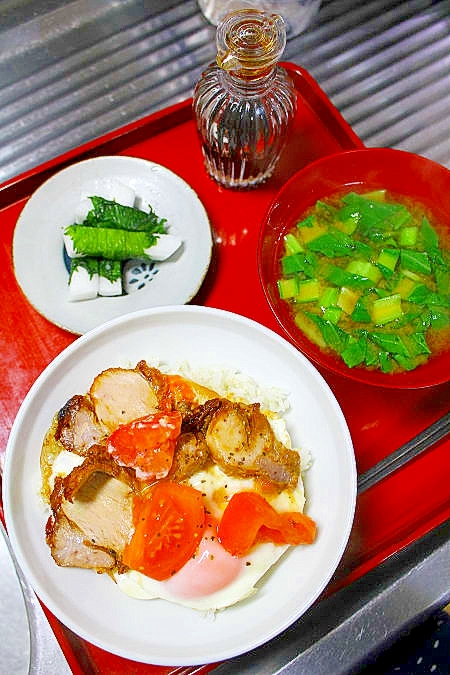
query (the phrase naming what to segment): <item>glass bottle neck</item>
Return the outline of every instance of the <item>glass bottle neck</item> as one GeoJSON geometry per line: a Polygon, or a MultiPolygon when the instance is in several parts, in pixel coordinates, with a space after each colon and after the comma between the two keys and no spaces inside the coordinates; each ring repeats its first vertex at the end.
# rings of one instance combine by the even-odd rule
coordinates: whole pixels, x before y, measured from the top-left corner
{"type": "Polygon", "coordinates": [[[275,80],[278,66],[274,65],[263,73],[252,74],[251,72],[241,73],[230,71],[219,70],[220,74],[220,78],[223,86],[229,90],[240,94],[251,95],[257,95],[263,93],[272,85],[275,80]]]}

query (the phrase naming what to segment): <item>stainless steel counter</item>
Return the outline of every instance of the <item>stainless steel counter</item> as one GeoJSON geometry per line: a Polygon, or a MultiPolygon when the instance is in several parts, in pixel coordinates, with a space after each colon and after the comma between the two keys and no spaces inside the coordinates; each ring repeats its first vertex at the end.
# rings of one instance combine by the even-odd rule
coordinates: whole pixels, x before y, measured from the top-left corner
{"type": "MultiPolygon", "coordinates": [[[[195,0],[73,0],[1,0],[0,13],[0,183],[85,142],[168,105],[188,97],[204,66],[215,57],[214,28],[202,17],[195,0]]],[[[360,3],[349,0],[325,0],[310,30],[288,42],[285,58],[308,69],[367,146],[392,146],[418,153],[450,167],[450,2],[377,0],[360,3]]],[[[443,526],[392,559],[356,584],[311,609],[289,632],[255,653],[219,667],[217,673],[294,673],[312,675],[356,673],[365,659],[434,608],[450,600],[450,582],[446,565],[450,547],[449,526],[443,526]]],[[[28,672],[60,675],[62,666],[46,663],[38,651],[28,672]]],[[[45,618],[36,613],[43,628],[34,625],[34,636],[45,635],[45,618]]],[[[27,599],[33,605],[31,591],[26,590],[27,599]]]]}
{"type": "MultiPolygon", "coordinates": [[[[0,9],[0,183],[101,134],[189,96],[203,68],[215,55],[214,30],[202,16],[195,1],[157,0],[146,2],[139,0],[1,0],[0,9]]],[[[450,167],[450,13],[448,1],[412,0],[405,1],[377,0],[361,3],[350,0],[324,0],[311,29],[288,42],[285,58],[307,68],[361,138],[369,146],[390,146],[420,153],[450,167]]]]}

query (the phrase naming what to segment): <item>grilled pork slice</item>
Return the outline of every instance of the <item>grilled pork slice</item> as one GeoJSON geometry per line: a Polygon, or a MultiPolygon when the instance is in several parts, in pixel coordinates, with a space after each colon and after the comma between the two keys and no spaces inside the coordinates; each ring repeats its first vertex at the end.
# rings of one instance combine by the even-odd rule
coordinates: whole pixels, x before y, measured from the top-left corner
{"type": "Polygon", "coordinates": [[[227,473],[241,477],[260,476],[270,481],[279,488],[296,487],[300,472],[300,458],[297,452],[288,448],[277,440],[266,416],[261,412],[259,403],[251,404],[235,403],[225,399],[215,399],[207,402],[197,417],[204,432],[207,445],[212,458],[227,473]]]}
{"type": "Polygon", "coordinates": [[[119,368],[110,368],[96,376],[91,386],[89,393],[94,405],[96,414],[101,423],[111,432],[122,424],[126,424],[134,420],[152,413],[158,409],[158,399],[150,381],[143,376],[138,370],[119,368]]]}
{"type": "Polygon", "coordinates": [[[58,414],[55,436],[56,440],[60,441],[66,450],[82,455],[86,455],[91,446],[100,442],[105,435],[105,430],[101,425],[98,419],[91,401],[87,396],[81,395],[73,395],[61,409],[58,414]]]}
{"type": "Polygon", "coordinates": [[[97,546],[91,544],[86,538],[85,533],[66,517],[62,511],[49,518],[46,529],[46,539],[51,551],[52,557],[59,566],[76,567],[94,569],[101,571],[105,571],[113,569],[116,565],[116,558],[114,554],[97,546]]]}
{"type": "Polygon", "coordinates": [[[80,395],[73,395],[53,418],[52,423],[45,436],[41,451],[40,462],[42,478],[42,486],[41,493],[45,501],[49,501],[53,486],[52,476],[54,464],[61,452],[65,450],[81,457],[86,456],[92,446],[100,442],[104,438],[106,431],[101,425],[97,417],[91,401],[88,396],[80,395]]]}
{"type": "Polygon", "coordinates": [[[167,478],[171,480],[180,482],[188,478],[205,467],[211,461],[209,451],[203,434],[199,431],[195,432],[188,431],[181,433],[177,440],[172,465],[167,478]]]}
{"type": "Polygon", "coordinates": [[[56,478],[54,488],[50,498],[52,513],[47,526],[47,542],[51,549],[52,556],[59,565],[68,566],[92,567],[100,570],[113,568],[119,561],[124,548],[131,535],[133,526],[132,515],[133,495],[137,488],[137,482],[132,470],[117,465],[103,446],[94,446],[84,462],[64,478],[56,478]]]}
{"type": "Polygon", "coordinates": [[[136,369],[149,383],[156,396],[158,403],[158,407],[164,407],[164,402],[168,400],[170,388],[168,377],[155,367],[148,365],[144,359],[138,362],[136,369]]]}

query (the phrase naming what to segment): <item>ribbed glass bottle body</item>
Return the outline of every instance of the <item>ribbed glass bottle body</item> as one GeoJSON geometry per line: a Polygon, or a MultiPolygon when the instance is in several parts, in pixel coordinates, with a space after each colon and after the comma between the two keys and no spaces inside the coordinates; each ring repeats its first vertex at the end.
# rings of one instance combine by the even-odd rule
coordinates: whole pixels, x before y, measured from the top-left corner
{"type": "Polygon", "coordinates": [[[244,188],[256,185],[264,181],[272,175],[286,141],[288,129],[296,111],[296,96],[293,84],[285,70],[277,65],[261,76],[255,78],[241,77],[212,64],[203,74],[194,91],[194,110],[207,172],[219,183],[230,188],[244,188]]]}

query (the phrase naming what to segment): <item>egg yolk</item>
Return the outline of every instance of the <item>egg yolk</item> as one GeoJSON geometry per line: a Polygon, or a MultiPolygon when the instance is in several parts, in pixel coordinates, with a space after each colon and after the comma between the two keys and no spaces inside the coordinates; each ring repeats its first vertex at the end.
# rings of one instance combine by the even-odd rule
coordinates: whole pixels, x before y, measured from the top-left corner
{"type": "Polygon", "coordinates": [[[244,565],[244,561],[228,553],[221,545],[217,539],[215,531],[211,529],[207,529],[195,555],[175,574],[165,582],[172,593],[180,598],[191,598],[209,595],[220,590],[232,582],[239,574],[244,565]]]}

